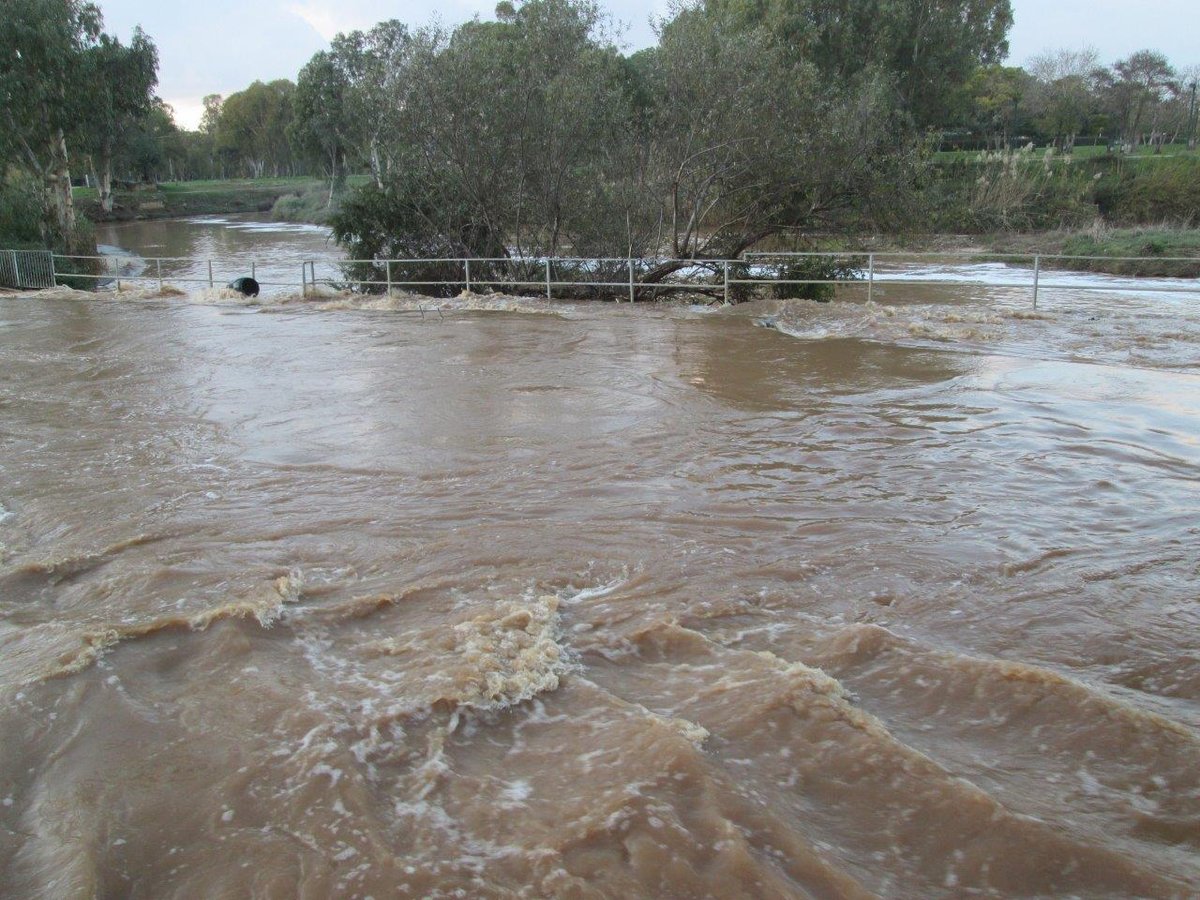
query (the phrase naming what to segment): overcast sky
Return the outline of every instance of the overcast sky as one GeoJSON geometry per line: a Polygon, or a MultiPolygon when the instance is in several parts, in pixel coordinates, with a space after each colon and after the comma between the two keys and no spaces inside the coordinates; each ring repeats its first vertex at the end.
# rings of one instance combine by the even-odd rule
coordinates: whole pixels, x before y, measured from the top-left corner
{"type": "MultiPolygon", "coordinates": [[[[296,78],[299,68],[337,32],[369,27],[378,21],[394,17],[416,26],[437,18],[449,26],[476,16],[490,17],[495,0],[281,0],[206,0],[192,3],[179,0],[99,0],[108,30],[125,40],[139,23],[155,42],[160,52],[160,95],[175,108],[177,121],[184,127],[197,126],[204,94],[230,94],[257,79],[296,78]]],[[[1200,1],[1186,0],[1013,0],[1015,23],[1010,36],[1010,64],[1022,64],[1045,49],[1095,47],[1104,62],[1111,62],[1141,48],[1159,49],[1178,67],[1200,64],[1200,1]]],[[[654,41],[650,18],[665,13],[672,0],[607,0],[606,6],[623,28],[628,48],[644,47],[654,41]]]]}

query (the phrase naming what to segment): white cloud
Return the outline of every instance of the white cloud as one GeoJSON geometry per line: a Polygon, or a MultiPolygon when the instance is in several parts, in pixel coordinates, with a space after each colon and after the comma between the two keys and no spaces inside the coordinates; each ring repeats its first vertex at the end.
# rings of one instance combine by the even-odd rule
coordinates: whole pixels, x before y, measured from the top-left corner
{"type": "Polygon", "coordinates": [[[204,111],[202,98],[187,97],[189,98],[163,98],[172,107],[174,121],[179,128],[187,130],[198,130],[204,111]]]}
{"type": "Polygon", "coordinates": [[[337,34],[362,27],[361,23],[348,22],[344,8],[338,8],[333,4],[321,2],[317,0],[307,0],[307,2],[287,4],[286,11],[302,19],[318,34],[326,41],[331,41],[337,34]]]}

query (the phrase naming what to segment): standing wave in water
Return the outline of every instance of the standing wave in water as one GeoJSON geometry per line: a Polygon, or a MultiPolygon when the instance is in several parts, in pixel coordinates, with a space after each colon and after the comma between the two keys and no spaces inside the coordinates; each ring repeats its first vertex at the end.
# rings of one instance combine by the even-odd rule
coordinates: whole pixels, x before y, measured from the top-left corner
{"type": "Polygon", "coordinates": [[[1155,297],[1048,297],[1036,314],[1011,293],[890,286],[886,304],[767,302],[714,312],[692,307],[625,307],[467,297],[426,306],[415,300],[240,303],[228,297],[0,297],[0,896],[10,897],[943,897],[980,896],[1193,897],[1200,893],[1200,402],[1196,312],[1155,297]]]}

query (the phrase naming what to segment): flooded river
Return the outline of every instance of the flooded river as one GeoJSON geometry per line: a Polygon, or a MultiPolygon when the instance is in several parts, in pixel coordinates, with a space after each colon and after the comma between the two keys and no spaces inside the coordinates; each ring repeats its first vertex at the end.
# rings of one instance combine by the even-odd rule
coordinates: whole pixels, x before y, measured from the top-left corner
{"type": "Polygon", "coordinates": [[[239,214],[233,215],[97,224],[96,238],[103,251],[112,257],[109,274],[141,278],[133,284],[156,284],[160,274],[168,283],[193,291],[207,287],[211,273],[213,286],[220,287],[239,277],[252,276],[261,283],[263,296],[276,296],[296,291],[302,283],[301,265],[310,261],[319,264],[322,277],[330,277],[339,270],[330,263],[344,255],[331,238],[328,227],[308,224],[275,222],[267,214],[239,214]]]}
{"type": "Polygon", "coordinates": [[[1050,294],[1034,315],[1025,292],[916,285],[890,288],[885,303],[775,304],[715,313],[689,308],[528,304],[529,313],[450,310],[438,315],[294,305],[251,308],[162,300],[0,298],[0,892],[4,897],[942,897],[987,896],[1197,897],[1200,883],[1200,308],[1162,296],[1050,294]]]}

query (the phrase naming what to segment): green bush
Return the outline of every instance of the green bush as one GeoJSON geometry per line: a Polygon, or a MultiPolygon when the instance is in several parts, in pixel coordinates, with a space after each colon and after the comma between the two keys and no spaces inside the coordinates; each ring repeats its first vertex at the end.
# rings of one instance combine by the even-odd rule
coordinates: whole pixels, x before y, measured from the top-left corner
{"type": "Polygon", "coordinates": [[[1157,161],[1153,164],[1126,168],[1122,173],[1102,177],[1096,184],[1095,196],[1098,207],[1106,220],[1117,225],[1145,225],[1166,222],[1187,226],[1200,225],[1200,160],[1191,157],[1157,161]]]}
{"type": "Polygon", "coordinates": [[[41,191],[36,181],[25,176],[16,175],[0,180],[0,244],[9,248],[32,246],[43,247],[42,224],[43,207],[41,191]]]}
{"type": "Polygon", "coordinates": [[[929,231],[964,233],[1042,230],[1077,227],[1089,223],[1096,217],[1096,207],[1092,198],[1092,171],[1086,166],[1071,163],[1068,159],[1026,150],[982,154],[933,166],[924,186],[925,213],[929,231]]]}
{"type": "Polygon", "coordinates": [[[316,185],[297,192],[279,197],[275,202],[271,210],[272,218],[278,221],[326,224],[336,211],[336,205],[330,206],[328,189],[322,185],[316,185]]]}
{"type": "MultiPolygon", "coordinates": [[[[415,260],[457,258],[471,255],[463,242],[457,242],[428,231],[423,211],[401,200],[395,192],[368,184],[352,191],[329,220],[335,238],[351,259],[372,261],[342,265],[349,279],[358,282],[386,282],[388,273],[384,265],[374,260],[409,259],[415,260]]],[[[442,284],[403,285],[405,290],[434,296],[454,296],[463,289],[464,283],[456,281],[463,274],[457,263],[394,263],[390,269],[393,282],[447,282],[442,284]]],[[[382,293],[385,289],[381,284],[357,286],[368,293],[382,293]]]]}
{"type": "MultiPolygon", "coordinates": [[[[786,262],[741,263],[730,267],[730,276],[734,279],[779,279],[784,282],[807,281],[816,282],[853,280],[862,278],[865,259],[858,257],[796,257],[786,262]]],[[[735,302],[743,302],[765,296],[778,299],[806,299],[827,302],[834,297],[836,285],[828,283],[733,284],[730,288],[730,298],[735,302]]]]}
{"type": "MultiPolygon", "coordinates": [[[[786,281],[827,281],[832,280],[845,281],[863,278],[863,260],[843,257],[802,257],[778,269],[777,277],[786,281]]],[[[833,298],[836,285],[824,283],[790,284],[769,285],[769,293],[778,299],[797,298],[827,302],[833,298]]]]}

